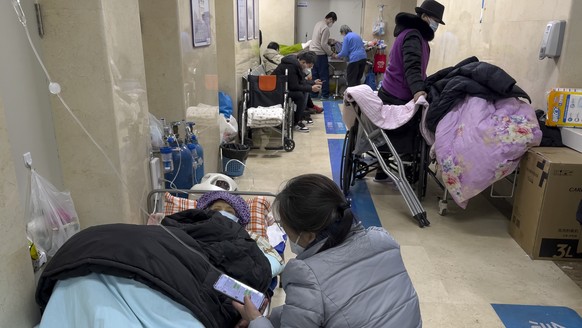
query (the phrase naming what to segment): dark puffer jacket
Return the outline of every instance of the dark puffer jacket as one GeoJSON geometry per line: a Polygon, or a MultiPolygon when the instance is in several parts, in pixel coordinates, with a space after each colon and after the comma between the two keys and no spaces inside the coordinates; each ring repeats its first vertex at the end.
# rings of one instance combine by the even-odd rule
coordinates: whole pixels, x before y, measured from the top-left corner
{"type": "Polygon", "coordinates": [[[287,70],[288,78],[288,87],[289,91],[311,92],[313,83],[305,79],[305,74],[301,65],[296,55],[291,54],[286,56],[282,58],[281,63],[277,67],[272,73],[272,75],[285,75],[285,71],[287,70]]]}
{"type": "Polygon", "coordinates": [[[437,126],[441,119],[461,101],[467,96],[479,97],[491,101],[514,97],[522,97],[531,100],[526,92],[516,85],[516,81],[507,73],[502,69],[494,65],[485,62],[481,62],[475,57],[471,57],[461,62],[455,66],[443,69],[432,75],[427,78],[426,83],[428,87],[428,101],[430,105],[426,118],[426,126],[430,131],[435,132],[437,126]]]}
{"type": "Polygon", "coordinates": [[[166,217],[162,222],[174,236],[159,226],[145,226],[122,224],[114,224],[90,227],[78,233],[63,245],[48,264],[39,281],[36,292],[37,303],[44,309],[48,302],[57,281],[89,274],[93,272],[133,279],[161,292],[188,308],[205,327],[232,327],[237,323],[240,317],[227,298],[214,291],[213,286],[220,273],[217,269],[265,293],[271,280],[270,265],[256,243],[240,225],[214,211],[188,210],[166,217]]]}

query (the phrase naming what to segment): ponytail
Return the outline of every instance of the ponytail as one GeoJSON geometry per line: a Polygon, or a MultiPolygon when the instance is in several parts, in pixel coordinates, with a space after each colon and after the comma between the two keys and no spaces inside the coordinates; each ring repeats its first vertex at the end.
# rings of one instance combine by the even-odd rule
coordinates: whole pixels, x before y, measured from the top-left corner
{"type": "Polygon", "coordinates": [[[354,216],[350,207],[347,203],[338,208],[338,216],[334,222],[326,229],[327,239],[323,246],[318,250],[318,253],[334,247],[343,243],[350,231],[354,220],[354,216]]]}

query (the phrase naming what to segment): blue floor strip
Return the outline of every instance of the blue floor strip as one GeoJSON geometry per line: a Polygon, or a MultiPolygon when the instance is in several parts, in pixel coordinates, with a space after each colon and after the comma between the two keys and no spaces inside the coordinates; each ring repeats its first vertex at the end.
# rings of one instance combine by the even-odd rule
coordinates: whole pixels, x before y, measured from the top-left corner
{"type": "Polygon", "coordinates": [[[328,139],[328,145],[330,157],[330,161],[332,173],[332,177],[334,181],[340,187],[340,180],[341,160],[343,148],[343,144],[344,140],[342,139],[328,139]]]}
{"type": "Polygon", "coordinates": [[[494,309],[506,328],[533,328],[537,327],[544,328],[559,328],[582,327],[582,318],[573,310],[567,307],[545,306],[518,305],[506,304],[491,304],[494,309]]]}
{"type": "Polygon", "coordinates": [[[323,101],[324,116],[326,131],[327,134],[346,134],[346,128],[343,122],[341,112],[339,107],[340,101],[323,101]]]}
{"type": "MultiPolygon", "coordinates": [[[[354,186],[350,189],[350,193],[352,204],[352,208],[355,214],[365,227],[376,226],[380,227],[382,226],[366,183],[362,180],[357,180],[354,186]]],[[[342,157],[343,144],[344,140],[342,139],[328,139],[328,143],[333,180],[340,186],[340,173],[342,157]]]]}

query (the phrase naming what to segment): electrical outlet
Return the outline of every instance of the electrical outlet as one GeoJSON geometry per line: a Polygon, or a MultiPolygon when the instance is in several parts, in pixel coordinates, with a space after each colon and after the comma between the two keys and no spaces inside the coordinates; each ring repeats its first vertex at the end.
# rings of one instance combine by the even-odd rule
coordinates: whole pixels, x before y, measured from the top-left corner
{"type": "Polygon", "coordinates": [[[28,169],[32,168],[32,160],[31,153],[29,152],[23,154],[24,163],[25,167],[30,168],[28,169]]]}

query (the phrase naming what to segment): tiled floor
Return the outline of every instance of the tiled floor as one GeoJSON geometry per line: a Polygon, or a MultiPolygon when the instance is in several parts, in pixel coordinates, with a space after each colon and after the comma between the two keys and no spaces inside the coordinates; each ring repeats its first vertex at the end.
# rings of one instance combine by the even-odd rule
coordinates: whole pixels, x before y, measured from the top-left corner
{"type": "MultiPolygon", "coordinates": [[[[400,194],[388,185],[375,183],[369,177],[367,183],[383,227],[389,231],[401,245],[402,255],[420,299],[424,327],[504,327],[490,304],[495,303],[566,306],[582,314],[582,289],[551,261],[532,261],[508,233],[508,220],[482,196],[472,199],[465,211],[450,202],[447,216],[438,216],[437,196],[442,193],[434,183],[430,184],[426,198],[423,202],[431,222],[431,227],[422,229],[410,219],[408,210],[400,194]]],[[[332,177],[327,138],[343,138],[343,135],[326,135],[324,126],[323,115],[312,115],[315,123],[308,134],[295,133],[296,149],[291,153],[253,150],[247,161],[245,175],[239,181],[241,189],[250,188],[263,191],[277,192],[282,182],[291,177],[301,173],[316,172],[332,177]]],[[[281,305],[284,301],[284,292],[278,289],[272,305],[281,305]]],[[[289,252],[286,259],[293,257],[289,252]]]]}

